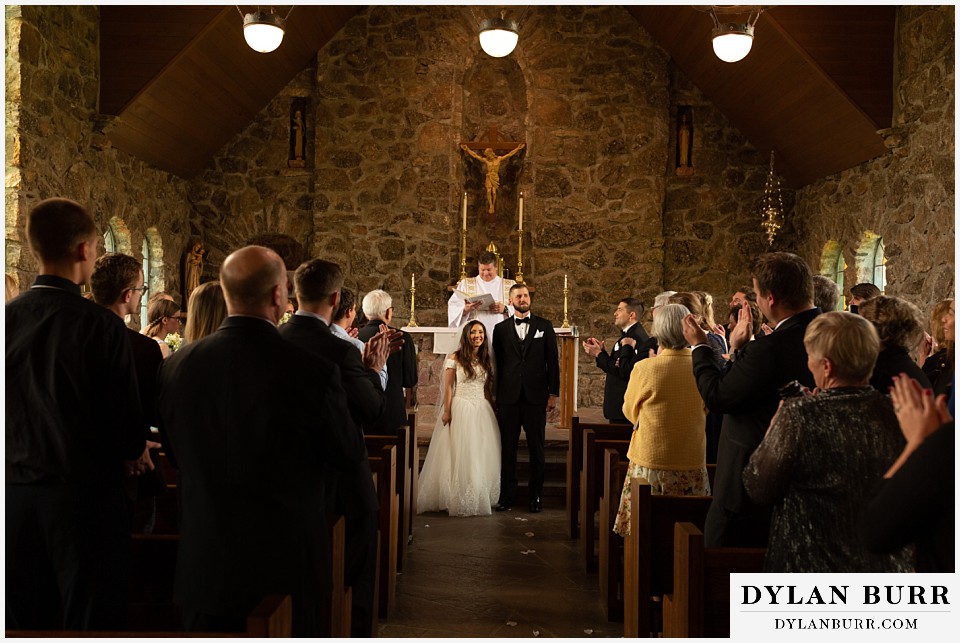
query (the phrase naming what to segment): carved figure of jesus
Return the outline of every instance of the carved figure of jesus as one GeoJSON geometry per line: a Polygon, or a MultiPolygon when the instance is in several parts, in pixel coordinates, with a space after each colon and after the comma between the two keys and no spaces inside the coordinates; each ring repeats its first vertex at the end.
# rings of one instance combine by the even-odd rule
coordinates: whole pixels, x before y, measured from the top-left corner
{"type": "Polygon", "coordinates": [[[525,147],[525,143],[520,143],[514,150],[502,156],[497,156],[491,147],[484,150],[484,156],[481,156],[471,149],[465,144],[461,144],[461,148],[471,156],[484,163],[485,167],[485,187],[488,204],[488,214],[494,214],[496,205],[497,192],[500,182],[499,174],[501,162],[516,154],[525,147]]]}

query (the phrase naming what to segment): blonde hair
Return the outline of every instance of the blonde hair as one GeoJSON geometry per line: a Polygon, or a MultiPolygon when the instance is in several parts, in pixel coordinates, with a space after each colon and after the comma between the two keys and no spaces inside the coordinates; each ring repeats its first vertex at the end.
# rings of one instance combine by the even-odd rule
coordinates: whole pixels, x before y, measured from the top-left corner
{"type": "Polygon", "coordinates": [[[833,366],[837,379],[844,382],[856,383],[868,381],[872,374],[880,349],[880,340],[877,332],[872,323],[859,315],[843,311],[837,311],[819,314],[807,327],[804,337],[804,344],[808,355],[829,359],[833,366]]]}
{"type": "Polygon", "coordinates": [[[693,316],[698,326],[705,331],[712,331],[711,327],[707,326],[706,320],[704,319],[703,310],[700,297],[696,294],[692,292],[677,292],[669,297],[668,302],[672,304],[679,304],[686,307],[693,316]]]}
{"type": "Polygon", "coordinates": [[[211,281],[202,284],[195,288],[190,295],[184,332],[186,342],[196,341],[211,334],[216,331],[227,316],[227,311],[222,288],[219,281],[211,281]]]}
{"type": "Polygon", "coordinates": [[[166,299],[158,299],[148,306],[148,323],[141,333],[150,337],[159,338],[162,331],[163,319],[167,317],[172,317],[180,311],[180,307],[174,302],[166,299]]]}
{"type": "Polygon", "coordinates": [[[698,298],[701,305],[702,315],[706,328],[712,331],[713,327],[716,325],[713,307],[713,298],[710,293],[703,291],[691,291],[691,293],[698,298]]]}
{"type": "Polygon", "coordinates": [[[9,301],[19,294],[19,287],[16,278],[8,273],[5,273],[5,301],[9,301]]]}

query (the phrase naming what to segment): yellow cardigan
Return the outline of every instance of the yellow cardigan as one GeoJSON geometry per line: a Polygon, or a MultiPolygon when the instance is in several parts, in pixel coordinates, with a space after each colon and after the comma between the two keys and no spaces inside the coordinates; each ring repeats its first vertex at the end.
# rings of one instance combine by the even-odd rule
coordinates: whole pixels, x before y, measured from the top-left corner
{"type": "Polygon", "coordinates": [[[640,421],[631,438],[628,455],[631,462],[650,469],[680,471],[697,469],[705,465],[705,409],[697,388],[692,367],[692,352],[688,349],[664,349],[658,356],[642,360],[634,366],[624,398],[622,410],[627,419],[636,424],[638,416],[640,421]]]}

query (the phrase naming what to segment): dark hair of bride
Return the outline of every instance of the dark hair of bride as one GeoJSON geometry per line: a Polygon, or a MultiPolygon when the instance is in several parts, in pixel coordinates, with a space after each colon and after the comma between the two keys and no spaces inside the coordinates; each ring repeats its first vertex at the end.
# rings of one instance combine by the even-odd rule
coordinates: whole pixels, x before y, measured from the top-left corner
{"type": "Polygon", "coordinates": [[[468,379],[474,379],[477,375],[474,366],[479,365],[486,373],[485,394],[488,399],[492,399],[493,385],[493,373],[492,356],[489,349],[489,342],[486,336],[486,330],[481,321],[473,320],[464,326],[459,345],[454,357],[463,369],[468,379]],[[473,359],[474,351],[469,338],[470,329],[478,325],[483,329],[485,341],[477,351],[475,360],[473,359]]]}

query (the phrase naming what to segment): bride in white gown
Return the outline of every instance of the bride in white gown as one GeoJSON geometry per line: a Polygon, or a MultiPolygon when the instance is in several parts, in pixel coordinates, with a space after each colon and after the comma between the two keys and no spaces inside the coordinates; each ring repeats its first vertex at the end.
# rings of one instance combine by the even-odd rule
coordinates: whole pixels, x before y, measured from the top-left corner
{"type": "Polygon", "coordinates": [[[491,403],[493,387],[492,378],[492,351],[482,323],[476,320],[466,323],[461,330],[458,348],[445,362],[439,414],[419,479],[418,513],[446,510],[451,516],[490,515],[492,506],[498,501],[500,486],[500,435],[498,425],[491,403]]]}

